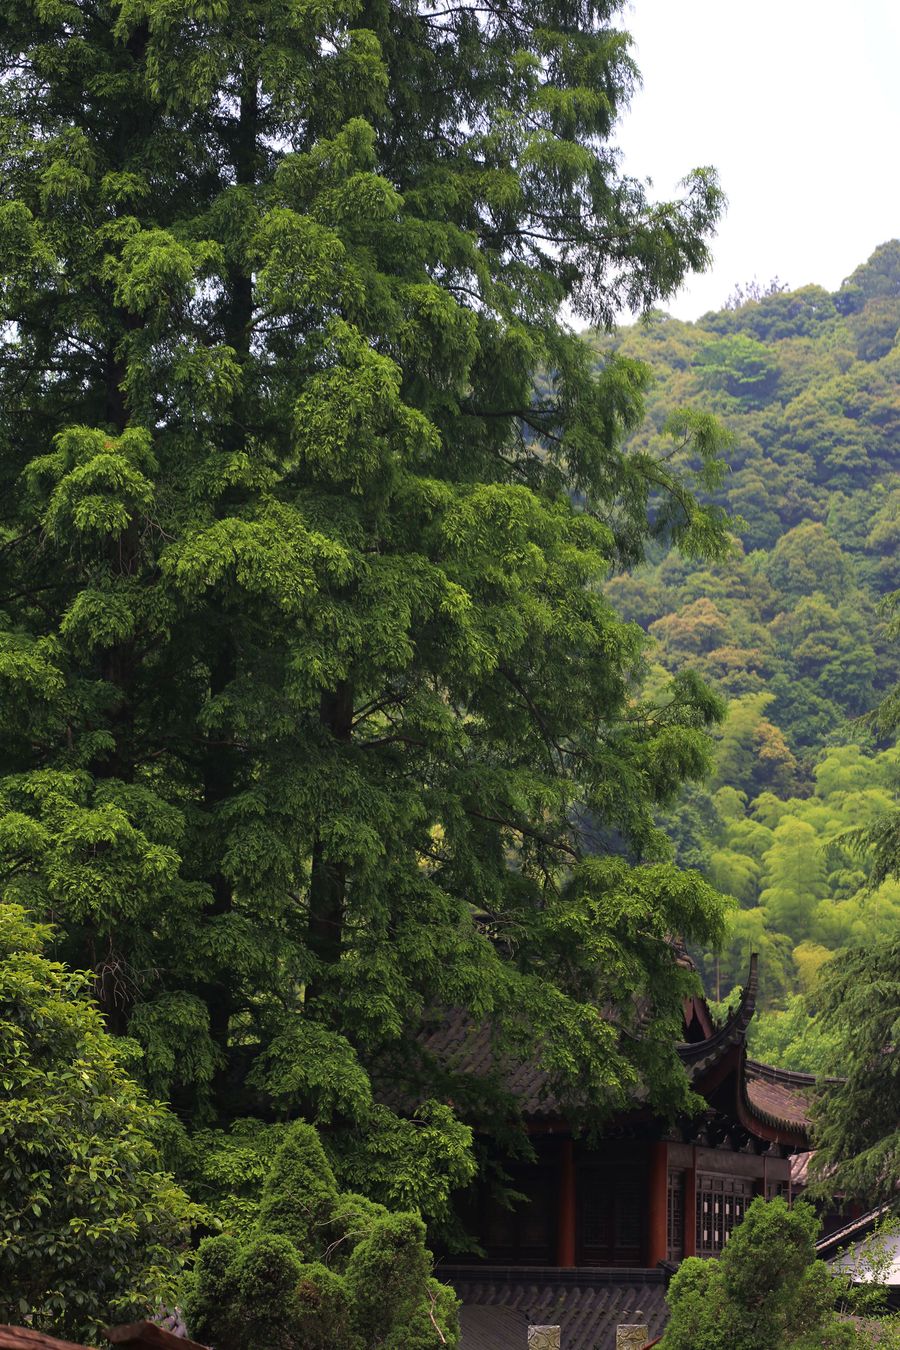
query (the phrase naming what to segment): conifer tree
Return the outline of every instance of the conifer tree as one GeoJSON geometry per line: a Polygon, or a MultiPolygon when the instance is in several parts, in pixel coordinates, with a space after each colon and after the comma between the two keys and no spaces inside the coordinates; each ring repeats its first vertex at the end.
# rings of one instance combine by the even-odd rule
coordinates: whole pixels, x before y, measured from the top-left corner
{"type": "Polygon", "coordinates": [[[195,1268],[185,1281],[185,1313],[191,1333],[223,1350],[255,1350],[262,1345],[277,1345],[287,1350],[381,1350],[430,1350],[437,1345],[458,1345],[457,1301],[451,1289],[432,1278],[422,1219],[411,1213],[391,1214],[362,1196],[340,1192],[316,1132],[310,1125],[296,1121],[288,1130],[267,1176],[258,1211],[239,1236],[227,1233],[202,1242],[195,1268]]]}
{"type": "Polygon", "coordinates": [[[820,1223],[810,1205],[800,1203],[791,1209],[781,1197],[768,1202],[759,1196],[748,1208],[747,1214],[718,1259],[687,1258],[674,1276],[667,1295],[672,1315],[661,1341],[662,1350],[860,1350],[877,1342],[878,1331],[870,1338],[865,1329],[837,1316],[834,1308],[847,1289],[814,1253],[820,1223]]]}
{"type": "MultiPolygon", "coordinates": [[[[391,1113],[372,1105],[371,1072],[399,1074],[425,1009],[454,1003],[491,1018],[509,1042],[542,1057],[559,1089],[600,1109],[621,1102],[649,1055],[654,1100],[683,1104],[686,1089],[671,1047],[686,978],[665,940],[674,931],[707,945],[720,929],[717,896],[696,876],[675,871],[651,822],[654,806],[704,769],[717,702],[687,676],[651,705],[639,701],[643,638],[603,600],[599,583],[656,537],[695,553],[722,551],[724,521],[693,494],[718,479],[720,440],[708,417],[680,413],[667,450],[623,452],[620,437],[642,417],[643,367],[614,357],[599,366],[559,319],[561,303],[596,323],[670,295],[688,270],[703,266],[721,198],[711,171],[693,172],[680,201],[658,204],[619,172],[609,136],[636,76],[612,2],[502,0],[498,5],[353,2],[3,0],[0,28],[0,795],[2,896],[58,924],[60,958],[91,971],[108,1025],[143,1044],[147,1084],[194,1121],[294,1114],[392,1133],[391,1113]],[[584,821],[616,844],[617,859],[591,856],[584,821]],[[627,1034],[640,1007],[644,1050],[627,1034]]],[[[433,1174],[466,1149],[448,1107],[424,1105],[433,1174]]]]}

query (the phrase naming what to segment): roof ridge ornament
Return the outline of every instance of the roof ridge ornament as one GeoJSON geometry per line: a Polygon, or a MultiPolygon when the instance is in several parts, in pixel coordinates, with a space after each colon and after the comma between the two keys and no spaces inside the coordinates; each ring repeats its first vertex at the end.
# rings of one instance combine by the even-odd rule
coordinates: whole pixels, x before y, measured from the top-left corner
{"type": "Polygon", "coordinates": [[[758,991],[758,953],[751,953],[748,975],[738,1007],[712,1036],[703,1041],[678,1043],[678,1052],[683,1062],[694,1065],[701,1061],[709,1061],[702,1067],[707,1068],[733,1045],[743,1043],[751,1020],[754,1013],[758,991]]]}

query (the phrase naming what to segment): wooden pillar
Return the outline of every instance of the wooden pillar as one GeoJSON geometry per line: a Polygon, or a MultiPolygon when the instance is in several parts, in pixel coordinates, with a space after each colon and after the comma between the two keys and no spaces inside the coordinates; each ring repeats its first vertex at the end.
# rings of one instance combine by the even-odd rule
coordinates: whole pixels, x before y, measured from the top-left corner
{"type": "Polygon", "coordinates": [[[684,1213],[683,1254],[685,1258],[696,1255],[696,1202],[697,1188],[696,1145],[692,1151],[692,1167],[686,1170],[684,1177],[684,1213]]]}
{"type": "Polygon", "coordinates": [[[576,1262],[576,1181],[573,1140],[565,1137],[561,1142],[558,1200],[557,1247],[556,1264],[560,1267],[574,1267],[576,1262]]]}
{"type": "Polygon", "coordinates": [[[668,1193],[668,1150],[666,1141],[655,1141],[650,1148],[647,1243],[647,1266],[653,1268],[661,1261],[667,1258],[668,1251],[667,1228],[668,1193]]]}

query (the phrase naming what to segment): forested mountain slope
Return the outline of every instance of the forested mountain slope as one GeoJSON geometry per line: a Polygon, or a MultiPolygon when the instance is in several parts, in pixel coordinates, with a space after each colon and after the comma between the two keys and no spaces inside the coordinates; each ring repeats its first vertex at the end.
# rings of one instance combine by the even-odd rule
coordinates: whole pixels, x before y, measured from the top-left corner
{"type": "Polygon", "coordinates": [[[657,447],[671,412],[686,404],[714,411],[733,435],[729,473],[716,497],[737,518],[735,555],[713,568],[669,553],[632,574],[612,578],[608,588],[615,605],[649,632],[660,673],[694,669],[729,700],[714,779],[703,789],[690,789],[666,821],[681,862],[700,867],[736,900],[728,946],[719,961],[703,958],[709,991],[723,996],[741,979],[751,947],[763,953],[765,1013],[757,1027],[758,1048],[797,1067],[814,1067],[821,1047],[808,1015],[815,1008],[815,973],[836,948],[869,940],[900,925],[900,885],[892,881],[867,889],[867,864],[846,833],[889,809],[900,767],[898,752],[857,721],[898,678],[898,654],[878,602],[900,584],[900,241],[880,246],[833,295],[816,286],[765,295],[686,323],[659,313],[612,336],[587,335],[602,361],[610,351],[648,363],[653,375],[646,422],[631,444],[635,453],[657,447]]]}

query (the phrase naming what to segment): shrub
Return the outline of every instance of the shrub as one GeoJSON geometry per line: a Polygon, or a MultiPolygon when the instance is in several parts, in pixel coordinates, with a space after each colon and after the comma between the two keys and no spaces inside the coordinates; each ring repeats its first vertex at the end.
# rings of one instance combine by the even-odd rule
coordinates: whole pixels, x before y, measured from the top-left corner
{"type": "Polygon", "coordinates": [[[672,1280],[668,1295],[672,1316],[662,1341],[662,1350],[834,1350],[862,1345],[861,1334],[853,1325],[839,1320],[834,1309],[841,1288],[824,1263],[815,1259],[815,1240],[819,1223],[810,1206],[800,1203],[791,1208],[780,1197],[767,1203],[760,1197],[753,1202],[718,1260],[686,1259],[672,1280]]]}
{"type": "Polygon", "coordinates": [[[166,1118],[165,1109],[147,1099],[125,1069],[126,1045],[107,1034],[101,1016],[87,995],[87,979],[42,955],[50,930],[32,924],[20,906],[0,904],[0,1321],[21,1323],[72,1338],[93,1338],[99,1325],[144,1315],[175,1295],[192,1210],[185,1195],[161,1168],[155,1138],[166,1118]]]}
{"type": "Polygon", "coordinates": [[[196,1267],[186,1282],[185,1312],[192,1335],[223,1350],[332,1350],[430,1350],[439,1345],[455,1346],[459,1340],[454,1293],[433,1279],[422,1220],[414,1213],[392,1213],[365,1198],[340,1192],[314,1127],[300,1121],[292,1126],[279,1150],[265,1186],[256,1221],[242,1239],[229,1234],[211,1238],[201,1244],[196,1267]]]}

